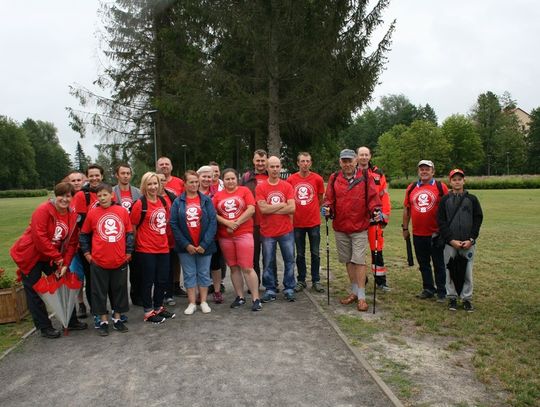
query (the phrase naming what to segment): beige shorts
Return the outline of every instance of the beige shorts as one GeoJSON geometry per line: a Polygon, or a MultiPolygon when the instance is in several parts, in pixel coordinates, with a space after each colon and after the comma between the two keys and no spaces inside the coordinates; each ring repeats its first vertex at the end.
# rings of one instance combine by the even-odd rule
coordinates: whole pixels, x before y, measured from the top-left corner
{"type": "Polygon", "coordinates": [[[339,263],[352,263],[362,265],[366,265],[366,253],[368,242],[367,230],[362,232],[349,234],[334,231],[339,263]]]}

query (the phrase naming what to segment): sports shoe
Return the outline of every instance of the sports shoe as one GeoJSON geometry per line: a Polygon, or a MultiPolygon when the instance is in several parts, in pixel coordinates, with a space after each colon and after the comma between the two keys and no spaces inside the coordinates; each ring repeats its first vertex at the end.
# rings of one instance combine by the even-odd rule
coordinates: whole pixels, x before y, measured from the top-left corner
{"type": "Polygon", "coordinates": [[[284,293],[284,299],[289,302],[294,302],[296,300],[294,292],[293,292],[288,291],[284,293]]]}
{"type": "Polygon", "coordinates": [[[149,322],[156,324],[164,323],[165,319],[163,316],[160,316],[153,310],[145,314],[144,319],[144,321],[149,322]]]}
{"type": "Polygon", "coordinates": [[[301,281],[298,281],[294,289],[295,292],[300,292],[307,287],[306,283],[301,281]]]}
{"type": "Polygon", "coordinates": [[[77,321],[74,322],[69,324],[68,326],[68,330],[70,331],[79,330],[84,330],[88,328],[88,324],[77,320],[77,321]]]}
{"type": "Polygon", "coordinates": [[[357,295],[350,293],[347,297],[340,299],[340,303],[343,305],[348,305],[358,301],[358,299],[357,295]]]}
{"type": "Polygon", "coordinates": [[[359,299],[357,303],[357,310],[361,312],[365,312],[368,311],[369,307],[365,299],[359,299]]]}
{"type": "Polygon", "coordinates": [[[195,312],[196,308],[196,304],[190,303],[186,309],[184,310],[184,314],[187,315],[191,315],[195,312]]]}
{"type": "Polygon", "coordinates": [[[434,297],[434,293],[426,289],[423,290],[423,291],[416,295],[417,298],[422,299],[429,299],[434,297]]]}
{"type": "Polygon", "coordinates": [[[99,335],[104,337],[109,335],[108,324],[109,323],[104,321],[102,322],[101,322],[99,327],[98,328],[98,333],[99,335]]]}
{"type": "Polygon", "coordinates": [[[171,319],[175,318],[176,314],[174,313],[169,312],[166,308],[162,306],[159,310],[155,311],[157,315],[166,319],[171,319]]]}
{"type": "Polygon", "coordinates": [[[276,300],[276,295],[271,293],[267,291],[263,294],[263,295],[261,299],[262,303],[266,303],[271,302],[276,300]]]}
{"type": "Polygon", "coordinates": [[[474,307],[471,301],[467,300],[463,300],[463,307],[465,311],[470,312],[474,312],[474,307]]]}
{"type": "Polygon", "coordinates": [[[128,331],[128,329],[125,325],[121,320],[113,320],[113,329],[119,331],[119,332],[124,333],[128,331]]]}
{"type": "Polygon", "coordinates": [[[174,306],[176,305],[176,301],[171,297],[167,298],[164,299],[164,304],[168,306],[174,306]]]}
{"type": "Polygon", "coordinates": [[[448,309],[451,311],[456,311],[457,309],[457,299],[453,298],[450,298],[448,304],[448,309]]]}
{"type": "Polygon", "coordinates": [[[261,300],[257,299],[253,301],[252,304],[251,310],[254,311],[260,311],[262,308],[261,300]]]}
{"type": "Polygon", "coordinates": [[[390,292],[391,290],[391,288],[385,283],[381,284],[379,284],[377,285],[377,289],[383,292],[390,292]]]}
{"type": "Polygon", "coordinates": [[[101,320],[100,316],[96,315],[94,315],[94,325],[95,329],[99,329],[100,328],[101,320]]]}
{"type": "Polygon", "coordinates": [[[61,336],[61,332],[62,331],[54,329],[51,325],[51,327],[43,328],[41,330],[41,336],[46,338],[53,339],[58,338],[61,336]]]}
{"type": "MultiPolygon", "coordinates": [[[[124,314],[120,314],[120,319],[124,324],[128,322],[128,316],[124,314]]],[[[111,313],[111,318],[114,318],[114,314],[115,312],[113,309],[111,313]]]]}
{"type": "Polygon", "coordinates": [[[218,291],[213,293],[213,300],[215,304],[221,304],[225,301],[224,300],[222,293],[218,291]]]}
{"type": "Polygon", "coordinates": [[[230,308],[238,308],[246,303],[245,298],[237,296],[230,306],[230,308]]]}
{"type": "Polygon", "coordinates": [[[86,306],[84,302],[80,303],[79,302],[79,306],[77,314],[77,318],[78,318],[82,319],[87,318],[87,310],[86,306]]]}
{"type": "Polygon", "coordinates": [[[436,302],[439,303],[445,303],[446,301],[446,296],[437,296],[436,302]]]}
{"type": "Polygon", "coordinates": [[[201,302],[200,307],[201,307],[201,311],[206,314],[211,312],[211,309],[206,301],[205,302],[201,302]]]}
{"type": "Polygon", "coordinates": [[[312,285],[312,290],[318,292],[318,293],[322,293],[326,291],[320,282],[314,282],[312,285]]]}

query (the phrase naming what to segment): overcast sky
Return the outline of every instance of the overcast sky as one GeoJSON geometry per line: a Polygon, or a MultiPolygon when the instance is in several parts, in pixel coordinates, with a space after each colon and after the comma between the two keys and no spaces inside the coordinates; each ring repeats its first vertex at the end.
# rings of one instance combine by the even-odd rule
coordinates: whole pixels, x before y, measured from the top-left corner
{"type": "MultiPolygon", "coordinates": [[[[437,114],[440,122],[453,113],[468,113],[479,94],[490,90],[499,95],[508,90],[520,107],[527,111],[540,106],[540,60],[538,41],[540,37],[540,2],[533,0],[460,0],[448,1],[426,0],[391,0],[391,4],[384,14],[386,26],[395,17],[397,25],[387,66],[374,93],[373,107],[381,96],[391,94],[405,94],[414,105],[430,103],[437,114]]],[[[34,0],[16,1],[0,0],[0,114],[21,122],[28,118],[52,122],[58,129],[61,142],[67,152],[73,155],[78,135],[69,128],[66,106],[77,107],[75,99],[68,94],[69,85],[80,84],[89,88],[97,76],[99,65],[97,56],[98,2],[91,0],[34,0]]],[[[95,151],[92,146],[100,141],[93,136],[81,141],[83,148],[95,158],[95,151]]]]}

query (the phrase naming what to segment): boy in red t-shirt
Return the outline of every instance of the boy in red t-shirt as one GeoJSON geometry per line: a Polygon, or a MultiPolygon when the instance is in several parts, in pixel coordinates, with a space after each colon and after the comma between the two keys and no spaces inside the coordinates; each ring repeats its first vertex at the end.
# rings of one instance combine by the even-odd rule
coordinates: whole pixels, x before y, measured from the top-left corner
{"type": "Polygon", "coordinates": [[[107,295],[109,295],[111,306],[114,310],[113,317],[113,328],[121,332],[129,331],[120,318],[120,314],[128,311],[127,276],[127,266],[134,248],[134,241],[131,222],[128,212],[119,205],[112,204],[112,186],[101,183],[96,189],[98,205],[89,210],[80,234],[80,246],[86,260],[90,263],[92,288],[92,312],[100,316],[99,335],[108,336],[108,326],[107,295]]]}

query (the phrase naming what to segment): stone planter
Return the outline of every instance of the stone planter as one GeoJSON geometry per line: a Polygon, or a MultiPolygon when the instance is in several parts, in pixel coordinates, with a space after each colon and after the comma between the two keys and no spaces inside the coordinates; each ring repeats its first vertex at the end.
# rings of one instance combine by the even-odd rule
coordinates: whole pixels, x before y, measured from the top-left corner
{"type": "Polygon", "coordinates": [[[0,323],[18,322],[28,314],[29,312],[23,286],[18,284],[13,287],[0,289],[0,323]]]}

